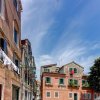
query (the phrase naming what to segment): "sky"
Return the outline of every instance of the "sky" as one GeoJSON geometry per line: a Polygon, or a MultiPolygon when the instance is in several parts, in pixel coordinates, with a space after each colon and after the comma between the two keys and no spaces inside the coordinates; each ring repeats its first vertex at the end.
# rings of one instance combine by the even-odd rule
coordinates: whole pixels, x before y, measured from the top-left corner
{"type": "Polygon", "coordinates": [[[33,55],[35,58],[36,65],[37,69],[37,77],[39,77],[40,71],[40,66],[50,64],[57,63],[59,67],[70,62],[74,61],[84,67],[84,73],[87,74],[95,59],[100,56],[100,0],[22,0],[23,9],[22,14],[22,39],[28,38],[31,42],[33,55]]]}

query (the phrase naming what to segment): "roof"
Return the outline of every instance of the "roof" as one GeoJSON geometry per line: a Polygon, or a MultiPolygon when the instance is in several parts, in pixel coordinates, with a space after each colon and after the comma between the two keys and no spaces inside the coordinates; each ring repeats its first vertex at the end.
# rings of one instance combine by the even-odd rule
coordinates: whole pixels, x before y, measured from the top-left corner
{"type": "Polygon", "coordinates": [[[57,66],[57,64],[51,64],[47,65],[40,66],[45,68],[50,67],[57,66]]]}
{"type": "Polygon", "coordinates": [[[52,72],[48,73],[49,72],[45,72],[41,75],[45,76],[43,75],[48,75],[46,76],[50,75],[54,75],[61,76],[61,75],[65,76],[67,74],[63,73],[56,73],[52,72]]]}
{"type": "Polygon", "coordinates": [[[73,63],[84,69],[84,67],[83,67],[75,62],[76,61],[73,61],[69,63],[64,65],[65,66],[61,66],[63,67],[72,63],[73,63]]]}

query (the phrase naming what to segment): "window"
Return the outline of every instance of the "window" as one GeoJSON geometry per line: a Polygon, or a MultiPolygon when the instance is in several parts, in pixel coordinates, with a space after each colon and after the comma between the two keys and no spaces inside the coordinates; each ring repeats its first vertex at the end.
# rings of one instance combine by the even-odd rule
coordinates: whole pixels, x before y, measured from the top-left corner
{"type": "Polygon", "coordinates": [[[0,38],[0,46],[3,51],[7,54],[7,44],[6,40],[5,40],[2,38],[0,38]]]}
{"type": "Polygon", "coordinates": [[[46,97],[50,97],[50,92],[46,92],[46,97]]]}
{"type": "Polygon", "coordinates": [[[91,93],[88,93],[87,96],[88,99],[91,99],[91,93]]]}
{"type": "Polygon", "coordinates": [[[72,93],[69,93],[69,98],[72,98],[72,93]]]}
{"type": "Polygon", "coordinates": [[[69,85],[74,86],[78,86],[78,80],[74,79],[69,79],[69,85]]]}
{"type": "Polygon", "coordinates": [[[13,85],[12,86],[12,100],[19,100],[19,88],[17,86],[13,85]]]}
{"type": "Polygon", "coordinates": [[[70,72],[74,71],[72,72],[77,73],[77,68],[69,68],[69,72],[70,72]]]}
{"type": "Polygon", "coordinates": [[[16,66],[19,67],[19,61],[15,53],[13,55],[13,60],[16,66]]]}
{"type": "Polygon", "coordinates": [[[87,99],[90,100],[91,98],[91,93],[83,93],[83,99],[87,99]]]}
{"type": "Polygon", "coordinates": [[[64,84],[64,79],[62,78],[60,79],[59,80],[59,84],[64,84]]]}
{"type": "Polygon", "coordinates": [[[83,93],[83,99],[86,99],[87,98],[87,94],[85,93],[83,93]]]}
{"type": "Polygon", "coordinates": [[[86,81],[84,80],[82,80],[82,85],[84,85],[86,81]]]}
{"type": "Polygon", "coordinates": [[[71,68],[69,68],[70,73],[73,69],[71,68]]]}
{"type": "Polygon", "coordinates": [[[95,93],[94,96],[95,100],[97,96],[96,95],[95,93]]]}
{"type": "Polygon", "coordinates": [[[14,40],[17,45],[18,43],[18,34],[16,29],[14,27],[14,40]]]}
{"type": "Polygon", "coordinates": [[[51,78],[50,77],[46,77],[46,83],[51,83],[51,78]]]}
{"type": "Polygon", "coordinates": [[[75,67],[74,69],[74,73],[77,73],[77,69],[75,67]]]}
{"type": "Polygon", "coordinates": [[[44,68],[44,72],[50,72],[50,69],[44,68]]]}
{"type": "Polygon", "coordinates": [[[74,84],[77,85],[78,85],[78,80],[74,80],[74,84]]]}
{"type": "Polygon", "coordinates": [[[18,11],[18,7],[17,0],[13,0],[14,5],[17,11],[18,11]]]}
{"type": "Polygon", "coordinates": [[[55,92],[54,97],[57,98],[59,97],[59,93],[57,92],[55,92]]]}

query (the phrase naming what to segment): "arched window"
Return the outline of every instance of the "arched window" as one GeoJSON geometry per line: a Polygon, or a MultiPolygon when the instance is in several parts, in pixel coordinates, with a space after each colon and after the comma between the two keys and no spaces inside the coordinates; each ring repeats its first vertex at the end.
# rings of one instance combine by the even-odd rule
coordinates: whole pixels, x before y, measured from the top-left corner
{"type": "Polygon", "coordinates": [[[6,53],[7,53],[7,44],[6,40],[5,40],[2,38],[0,38],[0,46],[2,50],[6,53]]]}

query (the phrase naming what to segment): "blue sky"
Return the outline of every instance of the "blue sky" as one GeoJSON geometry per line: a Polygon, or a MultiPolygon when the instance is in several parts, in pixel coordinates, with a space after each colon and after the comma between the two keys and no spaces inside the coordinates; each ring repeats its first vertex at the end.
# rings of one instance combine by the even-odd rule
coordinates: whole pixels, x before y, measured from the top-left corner
{"type": "Polygon", "coordinates": [[[22,39],[27,38],[31,41],[33,54],[35,57],[37,68],[37,75],[39,75],[40,67],[42,65],[54,63],[56,63],[60,66],[69,62],[74,61],[83,66],[85,70],[86,71],[83,72],[88,73],[90,67],[93,63],[94,59],[100,56],[100,0],[22,0],[23,7],[22,18],[22,39]]]}

